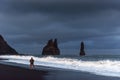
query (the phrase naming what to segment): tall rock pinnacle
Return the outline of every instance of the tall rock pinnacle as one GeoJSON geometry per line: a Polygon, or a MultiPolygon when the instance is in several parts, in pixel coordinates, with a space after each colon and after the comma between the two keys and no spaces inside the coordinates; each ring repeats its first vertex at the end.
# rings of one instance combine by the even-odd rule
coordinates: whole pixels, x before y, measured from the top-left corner
{"type": "Polygon", "coordinates": [[[85,54],[84,48],[84,44],[85,43],[81,42],[80,54],[80,56],[84,56],[85,54]]]}
{"type": "Polygon", "coordinates": [[[60,55],[60,51],[58,47],[57,40],[56,38],[54,41],[52,39],[48,41],[47,45],[43,48],[42,55],[60,55]]]}

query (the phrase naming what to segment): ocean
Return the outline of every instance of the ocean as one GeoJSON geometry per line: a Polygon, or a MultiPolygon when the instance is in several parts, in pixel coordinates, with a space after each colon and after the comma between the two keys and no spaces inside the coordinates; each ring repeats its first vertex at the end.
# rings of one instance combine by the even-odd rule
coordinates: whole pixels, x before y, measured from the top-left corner
{"type": "Polygon", "coordinates": [[[10,63],[14,64],[27,65],[29,66],[29,61],[31,57],[35,60],[35,61],[34,65],[38,67],[37,69],[39,69],[39,66],[52,67],[50,68],[60,69],[64,69],[71,70],[79,72],[80,71],[85,72],[89,72],[89,73],[103,76],[120,77],[120,55],[98,55],[84,56],[27,56],[21,55],[23,56],[17,55],[1,55],[0,58],[2,58],[1,62],[10,63]]]}

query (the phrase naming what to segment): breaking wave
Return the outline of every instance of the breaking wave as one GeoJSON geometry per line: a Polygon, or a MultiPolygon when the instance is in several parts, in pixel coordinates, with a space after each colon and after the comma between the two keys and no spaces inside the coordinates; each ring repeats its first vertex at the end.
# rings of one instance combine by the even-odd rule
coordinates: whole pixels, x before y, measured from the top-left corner
{"type": "Polygon", "coordinates": [[[5,56],[0,56],[0,58],[7,59],[9,59],[4,61],[16,63],[29,65],[29,59],[32,57],[33,57],[35,61],[35,65],[42,66],[52,67],[64,69],[76,70],[78,71],[89,72],[97,75],[110,76],[116,77],[120,77],[120,61],[118,60],[108,60],[110,59],[106,60],[90,61],[84,61],[80,59],[65,58],[61,58],[49,56],[45,57],[41,57],[27,56],[21,56],[13,55],[15,56],[11,55],[13,56],[9,55],[3,55],[5,56]]]}

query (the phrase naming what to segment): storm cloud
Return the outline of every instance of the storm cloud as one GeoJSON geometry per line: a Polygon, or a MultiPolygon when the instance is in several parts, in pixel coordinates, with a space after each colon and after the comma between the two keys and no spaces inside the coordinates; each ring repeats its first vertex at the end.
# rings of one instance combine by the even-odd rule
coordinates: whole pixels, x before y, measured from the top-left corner
{"type": "Polygon", "coordinates": [[[43,47],[47,41],[48,40],[52,38],[58,38],[59,46],[62,52],[62,54],[68,53],[79,53],[80,42],[84,40],[86,47],[87,50],[95,50],[95,49],[99,50],[106,49],[106,50],[111,49],[118,49],[120,48],[119,43],[120,45],[120,31],[119,33],[120,27],[120,1],[118,0],[73,0],[57,0],[59,1],[53,0],[43,0],[45,1],[39,0],[1,0],[0,3],[0,33],[4,36],[8,43],[18,51],[21,53],[37,53],[41,54],[41,51],[43,47]]]}

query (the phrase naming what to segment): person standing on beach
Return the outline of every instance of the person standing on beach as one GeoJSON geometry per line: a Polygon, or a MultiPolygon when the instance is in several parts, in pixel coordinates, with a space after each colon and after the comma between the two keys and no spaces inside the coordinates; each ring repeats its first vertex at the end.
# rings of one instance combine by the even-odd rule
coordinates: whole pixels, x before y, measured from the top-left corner
{"type": "Polygon", "coordinates": [[[31,56],[30,63],[30,69],[33,69],[34,67],[34,60],[31,56]]]}

